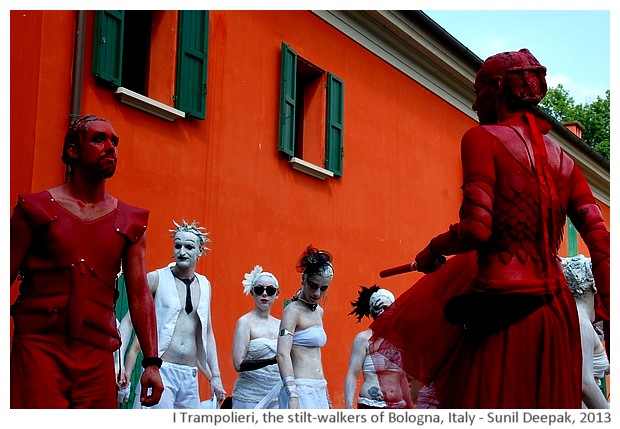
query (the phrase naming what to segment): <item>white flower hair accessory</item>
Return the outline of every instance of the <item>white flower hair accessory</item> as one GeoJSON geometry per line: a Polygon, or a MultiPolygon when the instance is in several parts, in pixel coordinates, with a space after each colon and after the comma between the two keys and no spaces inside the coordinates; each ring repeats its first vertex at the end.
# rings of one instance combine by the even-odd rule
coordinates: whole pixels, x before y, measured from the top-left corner
{"type": "Polygon", "coordinates": [[[260,265],[255,265],[254,269],[251,272],[244,275],[245,279],[242,283],[244,287],[244,294],[249,295],[251,291],[255,281],[260,275],[264,271],[260,265]]]}

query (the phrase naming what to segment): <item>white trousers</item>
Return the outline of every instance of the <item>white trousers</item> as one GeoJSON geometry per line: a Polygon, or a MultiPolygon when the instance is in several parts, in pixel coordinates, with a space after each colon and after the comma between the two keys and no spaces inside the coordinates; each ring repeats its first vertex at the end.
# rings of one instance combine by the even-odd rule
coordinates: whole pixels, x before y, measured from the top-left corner
{"type": "Polygon", "coordinates": [[[140,383],[136,389],[136,395],[134,403],[134,408],[160,409],[196,409],[200,408],[200,402],[198,382],[198,371],[197,367],[172,363],[164,361],[159,371],[164,385],[164,390],[160,402],[156,405],[152,407],[141,407],[139,398],[140,394],[140,383]]]}

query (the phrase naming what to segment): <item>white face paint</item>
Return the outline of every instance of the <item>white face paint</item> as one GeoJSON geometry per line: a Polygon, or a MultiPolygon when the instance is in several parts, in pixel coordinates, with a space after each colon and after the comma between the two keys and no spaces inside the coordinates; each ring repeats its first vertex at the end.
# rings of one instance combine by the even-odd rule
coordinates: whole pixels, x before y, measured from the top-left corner
{"type": "Polygon", "coordinates": [[[279,294],[279,289],[276,285],[273,279],[267,276],[259,276],[252,289],[252,295],[255,302],[256,307],[270,309],[279,294]],[[270,292],[273,295],[269,295],[270,292]]]}
{"type": "Polygon", "coordinates": [[[331,277],[327,278],[322,276],[318,274],[313,274],[308,276],[304,276],[302,283],[302,298],[312,304],[318,303],[319,300],[325,295],[330,284],[332,279],[331,277]]]}
{"type": "Polygon", "coordinates": [[[194,268],[201,253],[199,239],[196,235],[190,232],[180,231],[174,235],[174,258],[177,265],[183,268],[194,268]]]}
{"type": "Polygon", "coordinates": [[[375,315],[379,315],[380,314],[387,308],[392,304],[392,300],[385,296],[381,296],[373,302],[371,306],[371,310],[375,315]]]}

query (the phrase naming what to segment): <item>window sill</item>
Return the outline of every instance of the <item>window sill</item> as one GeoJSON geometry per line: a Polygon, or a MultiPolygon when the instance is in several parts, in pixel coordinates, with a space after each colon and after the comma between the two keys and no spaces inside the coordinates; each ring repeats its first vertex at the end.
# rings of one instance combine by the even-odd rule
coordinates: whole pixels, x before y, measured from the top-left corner
{"type": "Polygon", "coordinates": [[[176,109],[142,95],[123,87],[118,87],[115,94],[121,103],[125,104],[171,122],[178,118],[185,118],[185,112],[176,109]]]}
{"type": "Polygon", "coordinates": [[[329,177],[334,177],[334,173],[330,171],[315,165],[296,157],[292,157],[289,161],[290,165],[293,169],[309,175],[319,179],[324,180],[329,177]]]}

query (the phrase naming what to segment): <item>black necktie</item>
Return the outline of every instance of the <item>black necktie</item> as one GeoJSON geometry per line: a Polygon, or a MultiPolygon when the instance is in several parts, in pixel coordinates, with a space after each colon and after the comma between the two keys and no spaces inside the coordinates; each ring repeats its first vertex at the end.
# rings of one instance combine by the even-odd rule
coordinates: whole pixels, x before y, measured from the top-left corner
{"type": "Polygon", "coordinates": [[[193,309],[193,306],[191,300],[191,287],[190,287],[193,282],[195,278],[195,276],[190,279],[181,278],[179,277],[171,270],[173,276],[182,281],[186,286],[186,297],[185,310],[187,314],[191,313],[193,309]]]}
{"type": "Polygon", "coordinates": [[[193,277],[192,279],[181,279],[186,286],[186,299],[185,310],[187,314],[190,314],[193,309],[192,303],[191,300],[191,289],[190,287],[193,281],[193,277]]]}

